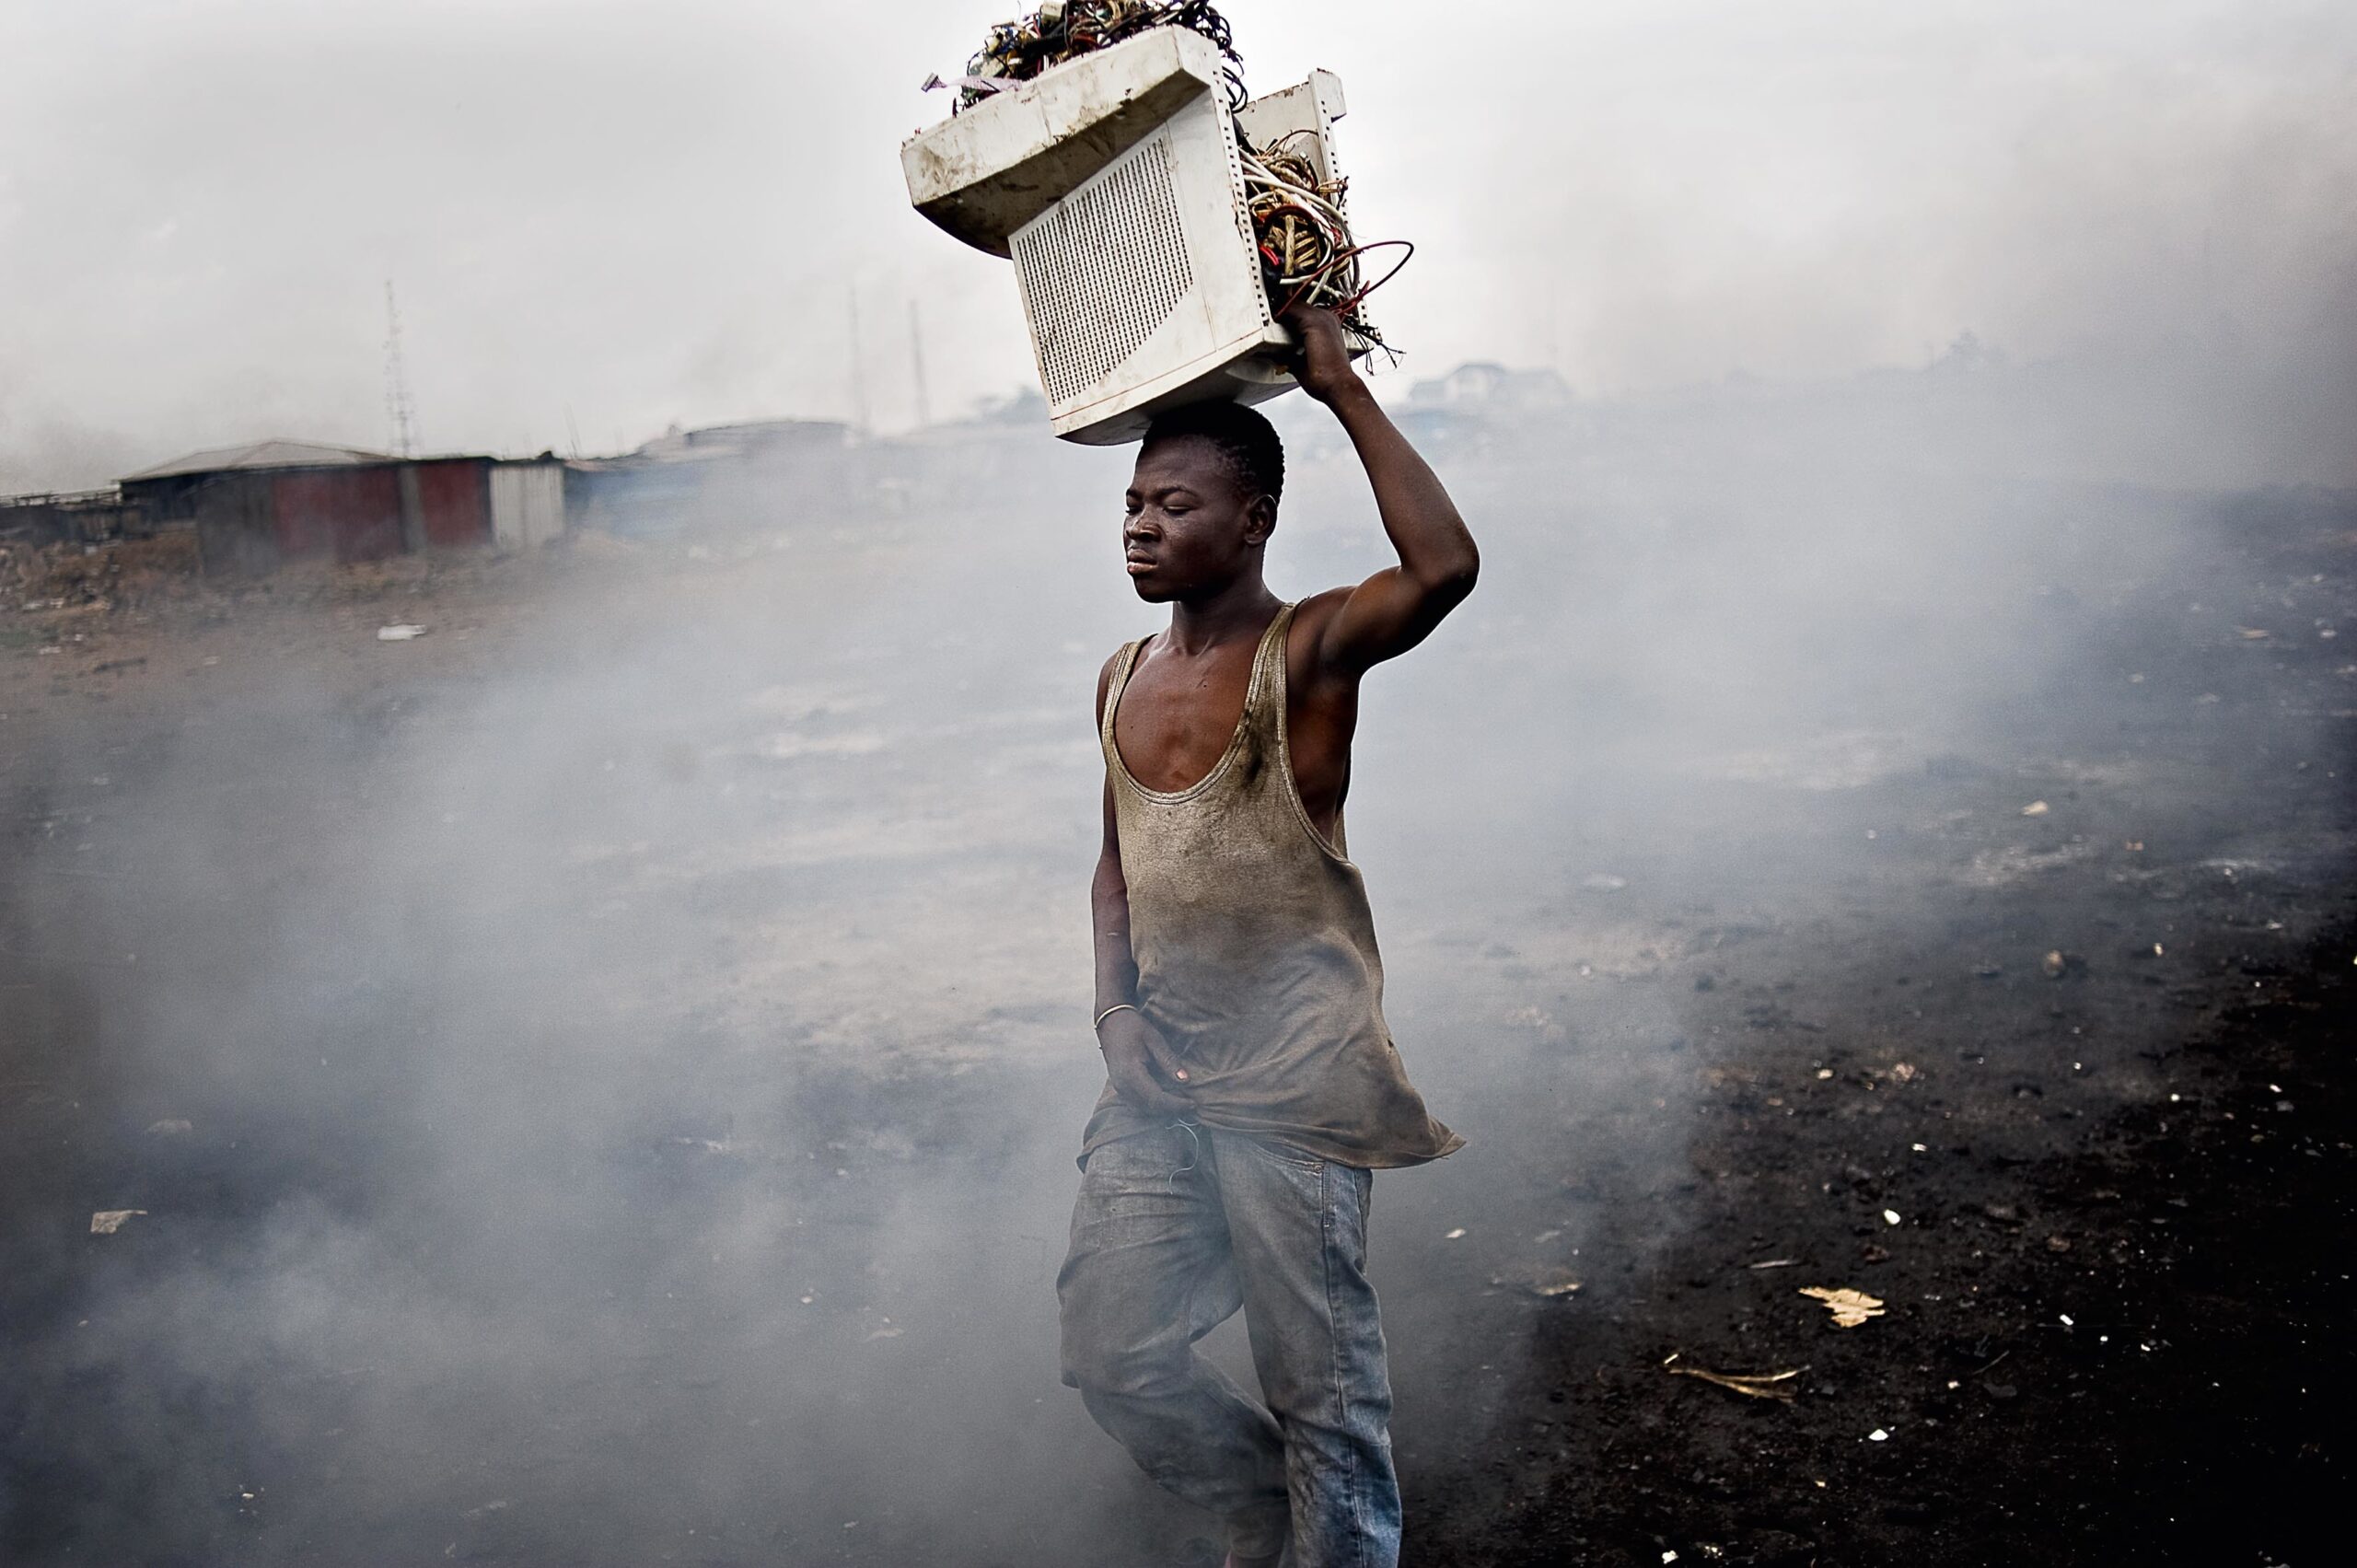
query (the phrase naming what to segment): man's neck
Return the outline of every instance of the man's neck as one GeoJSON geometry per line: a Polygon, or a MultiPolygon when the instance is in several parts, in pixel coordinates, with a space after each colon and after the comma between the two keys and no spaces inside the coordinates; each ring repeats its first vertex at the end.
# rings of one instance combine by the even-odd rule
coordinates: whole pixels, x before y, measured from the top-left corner
{"type": "Polygon", "coordinates": [[[1280,604],[1256,571],[1200,599],[1181,599],[1173,604],[1170,626],[1165,639],[1166,649],[1190,657],[1239,639],[1257,639],[1265,629],[1280,604]]]}

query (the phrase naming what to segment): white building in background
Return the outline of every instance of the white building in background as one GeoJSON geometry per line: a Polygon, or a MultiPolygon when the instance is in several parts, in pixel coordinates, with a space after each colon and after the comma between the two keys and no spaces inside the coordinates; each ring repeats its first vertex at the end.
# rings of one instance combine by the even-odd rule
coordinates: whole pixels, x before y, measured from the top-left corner
{"type": "Polygon", "coordinates": [[[1568,384],[1551,368],[1514,370],[1492,362],[1469,362],[1438,377],[1416,381],[1410,389],[1410,402],[1416,407],[1498,410],[1536,410],[1565,408],[1573,401],[1568,384]]]}

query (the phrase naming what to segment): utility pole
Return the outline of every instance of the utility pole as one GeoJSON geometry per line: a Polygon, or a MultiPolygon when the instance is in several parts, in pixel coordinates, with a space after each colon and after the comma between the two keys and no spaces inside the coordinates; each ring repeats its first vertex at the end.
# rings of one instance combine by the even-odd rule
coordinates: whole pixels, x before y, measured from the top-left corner
{"type": "Polygon", "coordinates": [[[401,329],[391,279],[385,282],[385,294],[389,332],[385,343],[385,391],[391,443],[395,454],[404,459],[413,457],[416,448],[413,409],[403,359],[401,329]]]}
{"type": "Polygon", "coordinates": [[[870,411],[860,329],[856,284],[854,280],[847,288],[849,331],[854,427],[864,436],[870,427],[870,411]]]}
{"type": "Polygon", "coordinates": [[[913,296],[909,302],[909,328],[916,420],[919,428],[930,427],[931,422],[919,302],[913,296]]]}

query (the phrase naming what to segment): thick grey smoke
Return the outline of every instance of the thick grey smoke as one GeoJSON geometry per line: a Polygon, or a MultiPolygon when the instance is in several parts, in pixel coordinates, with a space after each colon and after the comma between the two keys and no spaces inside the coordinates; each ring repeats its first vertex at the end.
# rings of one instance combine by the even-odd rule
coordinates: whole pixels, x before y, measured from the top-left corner
{"type": "MultiPolygon", "coordinates": [[[[1121,454],[1056,448],[1035,432],[1004,492],[925,491],[910,515],[835,524],[790,495],[679,539],[448,571],[425,592],[188,618],[150,646],[183,669],[11,753],[6,951],[18,1125],[58,1149],[13,1196],[9,1538],[23,1559],[454,1555],[517,1561],[1086,1561],[1200,1535],[1092,1429],[1055,1377],[1051,1285],[1095,1063],[1083,1020],[1097,776],[1086,698],[1101,653],[1152,624],[1113,568],[1121,454]],[[435,626],[418,644],[377,645],[376,623],[412,616],[435,626]],[[90,1211],[147,1210],[107,1239],[79,1234],[90,1211]]],[[[1985,366],[1805,396],[1455,422],[1433,438],[1485,541],[1485,587],[1436,642],[1369,688],[1351,833],[1380,902],[1396,1030],[1434,1106],[1475,1138],[1460,1156],[1381,1183],[1377,1226],[1412,1481],[1477,1466],[1521,1353],[1487,1284],[1569,1268],[1601,1299],[1673,1231],[1689,1135],[1699,979],[1721,947],[1873,899],[1896,938],[1930,916],[1876,845],[1959,832],[1911,802],[1928,764],[2005,775],[2135,778],[2113,735],[2140,639],[2183,612],[2179,588],[2228,572],[2215,499],[1991,465],[1977,420],[2035,397],[1985,366]]],[[[1306,407],[1287,411],[1297,466],[1273,575],[1287,593],[1353,576],[1381,551],[1350,454],[1306,407]]],[[[2281,716],[2220,708],[2222,746],[2305,744],[2281,716]]],[[[2035,871],[2039,852],[1991,850],[1939,874],[1995,886],[2035,871]]]]}

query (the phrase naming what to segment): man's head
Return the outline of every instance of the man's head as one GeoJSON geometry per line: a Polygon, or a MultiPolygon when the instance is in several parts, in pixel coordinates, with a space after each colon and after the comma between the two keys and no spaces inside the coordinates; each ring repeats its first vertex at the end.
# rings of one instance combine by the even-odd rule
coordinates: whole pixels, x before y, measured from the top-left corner
{"type": "Polygon", "coordinates": [[[1175,409],[1155,419],[1145,435],[1125,500],[1124,544],[1132,580],[1141,598],[1155,603],[1214,595],[1246,575],[1258,575],[1264,544],[1273,529],[1283,481],[1283,443],[1265,417],[1237,403],[1214,401],[1175,409]]]}

